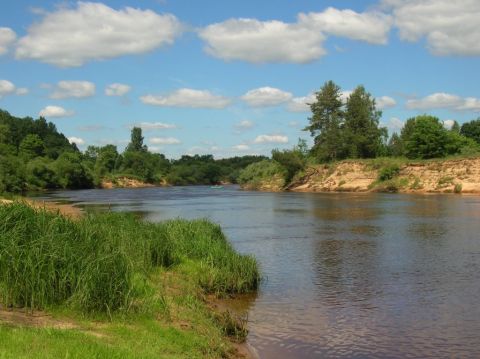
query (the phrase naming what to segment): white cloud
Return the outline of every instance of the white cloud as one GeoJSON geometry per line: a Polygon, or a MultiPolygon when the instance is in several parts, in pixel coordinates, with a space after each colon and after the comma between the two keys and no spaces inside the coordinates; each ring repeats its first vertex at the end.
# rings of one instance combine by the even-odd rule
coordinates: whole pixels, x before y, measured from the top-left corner
{"type": "Polygon", "coordinates": [[[16,59],[33,59],[63,67],[73,67],[80,66],[91,60],[102,60],[124,55],[139,54],[148,52],[165,45],[172,44],[174,40],[182,31],[182,26],[175,16],[167,14],[160,15],[150,10],[144,10],[128,7],[118,10],[113,9],[101,3],[87,2],[78,2],[76,8],[62,7],[53,12],[45,13],[41,21],[34,24],[28,29],[28,34],[19,40],[16,49],[16,59]]]}
{"type": "Polygon", "coordinates": [[[436,55],[465,55],[476,56],[480,55],[480,27],[478,26],[480,17],[480,0],[406,0],[400,1],[384,0],[384,5],[393,9],[395,24],[399,31],[400,38],[407,41],[415,42],[425,37],[430,51],[436,55]]]}
{"type": "Polygon", "coordinates": [[[84,145],[85,143],[85,142],[82,138],[71,136],[73,137],[68,137],[68,141],[72,144],[75,143],[77,145],[84,145]]]}
{"type": "Polygon", "coordinates": [[[256,144],[267,143],[288,143],[288,137],[283,135],[258,135],[253,142],[256,144]]]}
{"type": "Polygon", "coordinates": [[[14,84],[11,82],[7,80],[0,80],[0,99],[4,96],[13,94],[14,93],[15,93],[16,88],[14,84]]]}
{"type": "Polygon", "coordinates": [[[39,116],[40,116],[48,118],[55,118],[68,117],[73,115],[75,113],[72,111],[70,111],[58,106],[54,106],[50,105],[51,106],[47,106],[39,112],[39,116]]]}
{"type": "Polygon", "coordinates": [[[149,138],[149,142],[153,144],[160,145],[172,145],[181,144],[181,141],[175,138],[171,137],[151,137],[153,138],[149,138]]]}
{"type": "Polygon", "coordinates": [[[457,110],[464,111],[469,111],[480,112],[480,99],[471,97],[468,97],[464,99],[463,104],[458,107],[457,110]]]}
{"type": "Polygon", "coordinates": [[[250,147],[248,145],[244,144],[238,144],[240,145],[236,145],[232,147],[234,150],[241,151],[246,151],[250,150],[250,147]]]}
{"type": "Polygon", "coordinates": [[[92,82],[84,81],[60,81],[55,87],[53,91],[50,95],[50,98],[54,99],[77,98],[84,98],[94,96],[96,87],[92,82]]]}
{"type": "Polygon", "coordinates": [[[420,99],[411,99],[406,102],[406,107],[409,109],[415,109],[422,110],[440,108],[454,108],[462,104],[462,100],[459,96],[446,93],[435,93],[420,99]]]}
{"type": "Polygon", "coordinates": [[[15,92],[15,94],[21,96],[25,95],[29,93],[29,89],[27,88],[17,88],[15,92]]]}
{"type": "Polygon", "coordinates": [[[200,38],[206,42],[205,52],[213,56],[227,61],[240,60],[255,63],[267,63],[271,62],[282,63],[286,62],[299,63],[306,63],[317,59],[326,54],[322,44],[326,37],[320,31],[316,31],[297,24],[290,24],[279,21],[260,21],[256,19],[230,19],[226,21],[209,25],[199,32],[200,38]]]}
{"type": "Polygon", "coordinates": [[[352,90],[345,90],[340,92],[340,100],[344,103],[346,103],[350,96],[353,92],[352,90]]]}
{"type": "Polygon", "coordinates": [[[238,123],[235,124],[235,128],[238,130],[242,131],[243,130],[247,130],[253,128],[255,124],[254,123],[253,121],[247,120],[243,120],[238,123]]]}
{"type": "Polygon", "coordinates": [[[8,52],[9,47],[13,44],[16,38],[16,34],[15,33],[12,29],[4,27],[0,27],[0,56],[8,52]]]}
{"type": "Polygon", "coordinates": [[[455,122],[455,120],[449,119],[444,121],[443,122],[443,126],[447,129],[451,129],[455,122]]]}
{"type": "Polygon", "coordinates": [[[279,89],[270,87],[263,87],[255,89],[249,91],[240,98],[249,105],[253,107],[262,107],[273,106],[281,104],[287,102],[292,99],[292,94],[288,92],[283,91],[279,89]]]}
{"type": "Polygon", "coordinates": [[[105,90],[105,94],[108,96],[123,96],[127,94],[131,89],[129,85],[117,83],[113,83],[113,84],[108,85],[105,90]]]}
{"type": "Polygon", "coordinates": [[[469,111],[480,112],[480,99],[472,97],[463,98],[457,95],[450,94],[446,93],[435,93],[420,99],[411,99],[406,102],[406,107],[409,109],[421,110],[440,109],[448,109],[458,111],[469,111]]]}
{"type": "Polygon", "coordinates": [[[327,53],[322,44],[326,39],[326,34],[330,34],[368,42],[375,44],[386,44],[388,40],[388,34],[393,22],[391,16],[378,12],[357,13],[351,10],[339,10],[331,7],[322,12],[303,14],[298,14],[297,21],[293,23],[286,23],[278,20],[262,21],[250,18],[244,18],[230,19],[223,22],[212,24],[198,31],[200,38],[206,42],[205,51],[212,56],[228,61],[239,60],[255,63],[307,63],[318,59],[327,53]]]}
{"type": "Polygon", "coordinates": [[[160,95],[147,95],[140,98],[142,102],[146,104],[167,107],[177,107],[200,108],[222,109],[228,106],[232,102],[229,98],[222,96],[213,94],[209,91],[205,90],[198,90],[183,88],[164,96],[160,95]]]}
{"type": "Polygon", "coordinates": [[[309,27],[317,31],[326,33],[355,40],[359,40],[374,44],[386,44],[388,41],[388,35],[393,22],[391,16],[378,12],[370,12],[358,13],[350,9],[340,10],[330,7],[322,12],[317,13],[299,14],[299,23],[309,27]]]}
{"type": "Polygon", "coordinates": [[[11,82],[7,80],[0,80],[0,99],[5,96],[10,95],[16,95],[20,96],[28,94],[29,90],[26,88],[18,88],[11,82]]]}
{"type": "Polygon", "coordinates": [[[299,122],[297,121],[290,121],[288,124],[289,127],[291,127],[295,128],[299,126],[299,122]]]}
{"type": "Polygon", "coordinates": [[[385,125],[388,129],[390,134],[394,132],[395,132],[399,133],[402,129],[404,126],[404,122],[398,118],[396,117],[392,117],[385,125]]]}
{"type": "Polygon", "coordinates": [[[146,131],[154,130],[173,129],[177,128],[176,124],[171,124],[159,122],[142,122],[138,124],[135,124],[135,126],[139,127],[146,131]]]}
{"type": "Polygon", "coordinates": [[[294,112],[310,112],[310,108],[309,104],[313,103],[316,101],[316,97],[314,93],[312,93],[304,97],[301,97],[293,98],[291,102],[289,103],[287,107],[289,111],[294,112]]]}
{"type": "Polygon", "coordinates": [[[376,101],[376,107],[379,109],[391,108],[396,106],[396,100],[388,96],[383,96],[375,99],[376,101]]]}

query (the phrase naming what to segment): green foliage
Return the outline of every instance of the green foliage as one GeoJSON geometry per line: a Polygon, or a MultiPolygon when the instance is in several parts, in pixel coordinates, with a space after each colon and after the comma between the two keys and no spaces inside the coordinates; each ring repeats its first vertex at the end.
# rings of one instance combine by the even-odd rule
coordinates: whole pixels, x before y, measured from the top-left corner
{"type": "Polygon", "coordinates": [[[389,156],[398,157],[403,155],[404,153],[404,144],[399,135],[395,132],[394,132],[389,140],[387,147],[387,153],[389,156]]]}
{"type": "Polygon", "coordinates": [[[379,122],[382,112],[376,109],[375,100],[365,89],[363,86],[358,86],[349,97],[346,104],[345,119],[345,134],[344,138],[347,149],[347,157],[354,158],[372,158],[385,154],[385,143],[388,135],[386,128],[379,128],[379,122]]]}
{"type": "Polygon", "coordinates": [[[3,305],[39,308],[54,305],[63,305],[77,307],[86,312],[96,311],[110,313],[117,310],[130,311],[141,292],[145,290],[144,282],[155,267],[179,266],[207,292],[228,293],[242,293],[256,289],[259,282],[259,274],[256,259],[236,253],[223,234],[219,226],[204,220],[191,221],[173,220],[158,224],[139,221],[132,215],[110,213],[98,215],[91,214],[75,222],[58,214],[32,208],[22,203],[16,203],[0,206],[0,297],[3,305]]]}
{"type": "Polygon", "coordinates": [[[315,144],[312,150],[321,161],[332,161],[343,157],[342,152],[342,143],[339,139],[341,135],[341,130],[344,120],[344,115],[343,104],[341,98],[341,89],[332,81],[327,81],[316,94],[316,101],[310,105],[312,115],[309,119],[309,125],[304,129],[309,131],[314,138],[315,144]]]}
{"type": "Polygon", "coordinates": [[[408,120],[402,132],[402,139],[405,144],[405,155],[409,158],[420,158],[424,159],[440,157],[444,157],[447,153],[447,145],[449,138],[447,131],[437,117],[422,115],[408,120]]]}
{"type": "Polygon", "coordinates": [[[315,143],[312,152],[320,161],[329,161],[348,158],[371,158],[386,154],[386,146],[387,132],[386,128],[379,128],[379,120],[382,112],[376,109],[375,100],[362,86],[358,86],[347,99],[346,105],[342,103],[340,87],[329,80],[316,95],[316,102],[310,106],[313,116],[309,119],[310,125],[306,127],[314,138],[315,143]]]}
{"type": "Polygon", "coordinates": [[[53,162],[47,158],[38,157],[28,162],[26,166],[26,178],[28,185],[30,189],[47,189],[56,188],[59,186],[57,176],[53,167],[53,162]]]}
{"type": "Polygon", "coordinates": [[[295,174],[304,169],[306,164],[306,157],[308,152],[305,141],[299,139],[299,144],[291,150],[281,150],[276,149],[272,151],[272,159],[280,164],[285,168],[286,172],[285,183],[290,183],[293,178],[295,174]]]}
{"type": "Polygon", "coordinates": [[[465,123],[461,126],[460,133],[462,135],[473,140],[478,144],[480,144],[480,118],[477,119],[466,123],[465,123]]]}
{"type": "Polygon", "coordinates": [[[177,185],[200,184],[215,184],[220,182],[222,176],[221,173],[221,168],[219,164],[217,164],[212,155],[195,155],[193,156],[185,155],[177,160],[173,160],[171,168],[166,178],[168,183],[177,185]]]}
{"type": "Polygon", "coordinates": [[[264,156],[249,155],[241,157],[237,156],[229,158],[221,159],[215,161],[220,167],[220,176],[222,181],[229,183],[237,183],[240,172],[249,165],[253,163],[262,161],[268,158],[264,156]]]}
{"type": "Polygon", "coordinates": [[[0,132],[4,134],[0,136],[0,143],[4,140],[6,144],[13,145],[16,149],[20,149],[20,145],[27,135],[31,134],[36,135],[43,141],[46,156],[55,160],[61,153],[68,151],[77,152],[76,146],[70,144],[68,140],[64,135],[59,133],[53,123],[47,121],[41,117],[39,119],[35,120],[29,117],[23,118],[19,118],[12,116],[6,111],[0,110],[0,126],[3,126],[0,132]]]}
{"type": "Polygon", "coordinates": [[[132,151],[133,152],[143,152],[147,151],[147,146],[143,144],[144,137],[142,135],[142,129],[138,127],[133,127],[131,131],[131,140],[130,142],[127,146],[126,151],[128,152],[132,151]]]}
{"type": "Polygon", "coordinates": [[[18,193],[22,192],[26,189],[25,176],[25,167],[22,161],[17,157],[9,155],[0,155],[0,193],[6,192],[9,193],[18,193]]]}
{"type": "Polygon", "coordinates": [[[36,134],[29,134],[21,141],[19,148],[19,155],[25,159],[28,160],[38,157],[43,156],[45,151],[44,141],[36,134]]]}
{"type": "Polygon", "coordinates": [[[244,185],[250,185],[255,187],[264,181],[270,181],[276,178],[282,178],[282,187],[286,184],[284,180],[287,176],[287,172],[285,168],[276,161],[268,160],[264,160],[248,165],[244,170],[240,172],[238,179],[239,184],[244,185]]]}
{"type": "Polygon", "coordinates": [[[91,188],[93,185],[93,179],[87,167],[83,162],[80,154],[71,152],[65,152],[59,156],[57,160],[54,162],[53,167],[57,176],[59,185],[63,188],[79,189],[80,188],[91,188]]]}
{"type": "Polygon", "coordinates": [[[379,171],[379,173],[378,177],[379,181],[383,181],[390,180],[397,176],[400,172],[400,168],[398,165],[394,164],[383,168],[379,171]]]}

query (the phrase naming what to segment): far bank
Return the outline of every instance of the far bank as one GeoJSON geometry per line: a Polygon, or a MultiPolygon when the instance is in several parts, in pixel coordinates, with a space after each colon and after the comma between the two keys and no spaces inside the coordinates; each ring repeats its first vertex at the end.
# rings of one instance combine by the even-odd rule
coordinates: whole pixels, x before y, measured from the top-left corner
{"type": "Polygon", "coordinates": [[[262,174],[241,185],[245,189],[267,191],[325,192],[389,192],[412,193],[465,193],[476,194],[480,193],[480,157],[475,158],[467,158],[413,161],[401,158],[382,158],[363,160],[346,160],[329,164],[309,165],[303,172],[297,173],[289,185],[284,182],[279,174],[271,173],[262,174]]]}

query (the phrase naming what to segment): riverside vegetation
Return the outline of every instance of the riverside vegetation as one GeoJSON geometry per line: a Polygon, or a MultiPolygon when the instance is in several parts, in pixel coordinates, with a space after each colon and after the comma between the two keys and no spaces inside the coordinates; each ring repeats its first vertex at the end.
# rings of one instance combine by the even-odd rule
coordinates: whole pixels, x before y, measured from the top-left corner
{"type": "MultiPolygon", "coordinates": [[[[290,150],[273,150],[271,159],[251,164],[240,173],[238,181],[244,188],[266,190],[275,190],[296,189],[317,191],[344,190],[354,191],[358,188],[348,182],[349,178],[338,175],[336,179],[330,177],[334,173],[359,170],[359,177],[366,177],[367,186],[357,187],[363,190],[391,191],[420,189],[421,183],[429,180],[415,177],[407,167],[412,166],[436,167],[440,177],[450,177],[451,173],[441,173],[442,168],[452,168],[451,162],[439,166],[438,161],[445,160],[474,159],[480,157],[480,118],[461,125],[454,121],[449,129],[436,117],[428,115],[420,115],[406,120],[400,134],[394,133],[389,137],[386,128],[380,126],[381,111],[377,110],[375,100],[362,86],[358,86],[349,96],[346,101],[342,100],[341,88],[331,81],[327,81],[316,94],[316,100],[310,106],[312,115],[305,130],[309,131],[314,140],[312,148],[308,149],[303,139],[290,150]],[[322,184],[309,186],[307,182],[314,177],[322,184]],[[402,168],[408,173],[400,176],[402,168]]],[[[452,184],[456,193],[462,192],[461,183],[452,184]]],[[[465,164],[453,172],[466,172],[465,164]]],[[[469,173],[456,173],[459,177],[468,177],[469,173]]],[[[430,186],[433,191],[442,187],[441,183],[437,186],[430,186]]],[[[480,183],[475,190],[480,193],[480,183]]],[[[425,170],[419,174],[426,174],[425,170]]]]}
{"type": "Polygon", "coordinates": [[[245,327],[228,313],[216,314],[207,308],[205,297],[209,292],[218,296],[255,291],[260,279],[257,264],[253,257],[236,253],[223,234],[219,226],[205,220],[172,220],[157,224],[141,221],[132,215],[115,213],[87,214],[76,220],[42,209],[36,209],[22,202],[0,205],[0,302],[4,308],[30,310],[45,310],[55,318],[68,319],[69,329],[35,328],[28,326],[0,325],[0,358],[28,358],[33,351],[37,357],[51,358],[56,357],[91,358],[223,357],[233,355],[224,335],[232,335],[240,339],[245,336],[245,327]]]}
{"type": "Polygon", "coordinates": [[[103,146],[89,146],[83,153],[78,149],[75,143],[71,144],[65,136],[58,132],[54,124],[48,122],[43,118],[17,118],[0,109],[0,193],[23,193],[36,190],[65,188],[74,189],[100,187],[105,183],[115,186],[121,186],[129,180],[137,181],[138,185],[147,184],[180,185],[199,184],[236,183],[239,172],[249,164],[266,159],[264,156],[245,156],[215,160],[212,155],[183,156],[176,160],[167,160],[163,154],[150,152],[144,143],[141,128],[134,127],[131,132],[131,140],[123,153],[119,153],[116,146],[110,144],[103,146]]]}

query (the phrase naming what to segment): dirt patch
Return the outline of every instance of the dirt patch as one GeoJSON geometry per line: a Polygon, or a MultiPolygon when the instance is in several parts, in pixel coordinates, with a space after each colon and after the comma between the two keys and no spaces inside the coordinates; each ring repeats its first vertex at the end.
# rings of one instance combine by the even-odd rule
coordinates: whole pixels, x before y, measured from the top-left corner
{"type": "Polygon", "coordinates": [[[39,209],[43,209],[54,212],[58,212],[63,215],[73,219],[81,217],[84,213],[81,209],[71,204],[62,204],[50,201],[41,201],[37,200],[27,199],[25,201],[30,205],[35,208],[39,209]]]}
{"type": "Polygon", "coordinates": [[[41,311],[31,311],[24,309],[7,309],[1,306],[0,307],[0,323],[18,326],[24,326],[42,328],[67,329],[79,329],[79,326],[71,321],[55,319],[46,313],[41,311]]]}
{"type": "Polygon", "coordinates": [[[101,188],[105,189],[120,188],[141,188],[154,187],[155,185],[141,181],[139,180],[126,177],[119,177],[113,181],[111,180],[103,180],[101,184],[101,188]]]}
{"type": "Polygon", "coordinates": [[[407,163],[400,166],[400,170],[393,183],[383,182],[378,181],[379,169],[374,169],[367,162],[355,161],[346,161],[335,164],[311,167],[306,170],[306,174],[296,182],[289,186],[288,190],[302,192],[374,192],[395,187],[395,192],[410,193],[469,193],[480,194],[480,158],[473,158],[469,159],[447,160],[440,161],[436,160],[407,163]]]}

